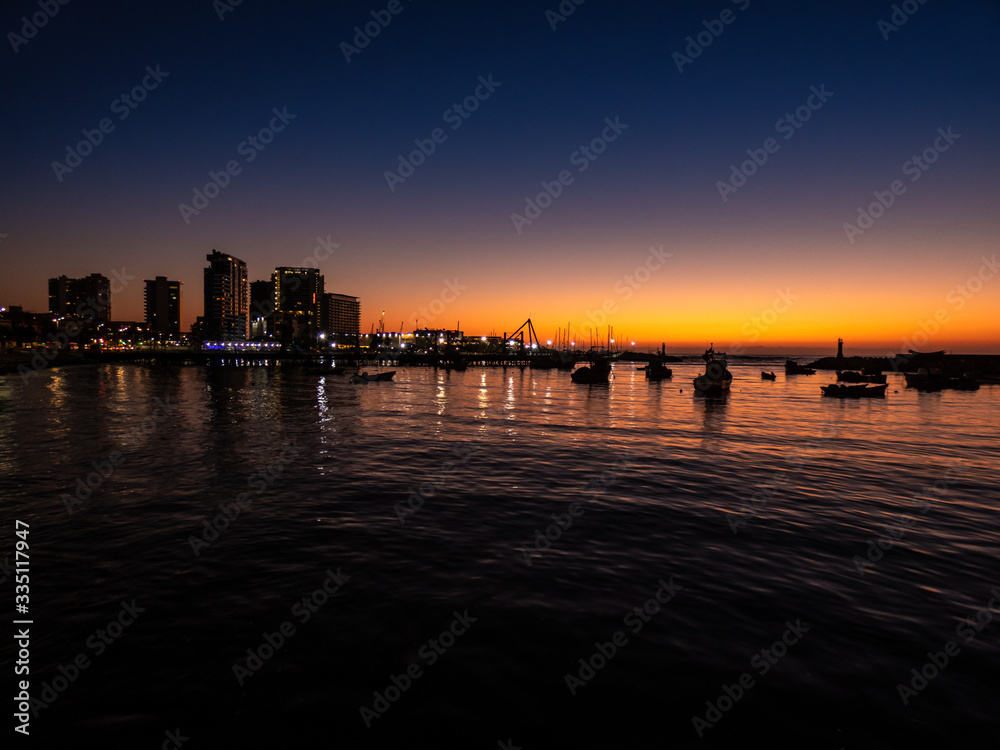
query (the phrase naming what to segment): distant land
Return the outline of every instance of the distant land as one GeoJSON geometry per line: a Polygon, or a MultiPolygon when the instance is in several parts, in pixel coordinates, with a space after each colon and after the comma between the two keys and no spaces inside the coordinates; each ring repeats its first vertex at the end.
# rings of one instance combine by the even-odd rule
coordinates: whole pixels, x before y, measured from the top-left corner
{"type": "MultiPolygon", "coordinates": [[[[836,354],[836,344],[828,347],[800,347],[792,345],[783,347],[767,346],[744,346],[740,355],[733,355],[733,346],[714,341],[716,351],[728,352],[731,356],[766,357],[787,357],[832,356],[836,354]]],[[[844,347],[845,356],[870,357],[888,357],[908,351],[898,344],[896,347],[866,348],[844,347]]],[[[938,349],[943,349],[950,354],[1000,354],[1000,347],[978,346],[973,345],[950,348],[946,346],[934,347],[938,349]]],[[[667,341],[667,350],[668,354],[683,355],[702,354],[709,344],[699,349],[691,347],[672,347],[667,341]]],[[[637,345],[634,349],[643,352],[643,347],[637,345]]],[[[924,350],[932,348],[928,346],[924,350]]]]}

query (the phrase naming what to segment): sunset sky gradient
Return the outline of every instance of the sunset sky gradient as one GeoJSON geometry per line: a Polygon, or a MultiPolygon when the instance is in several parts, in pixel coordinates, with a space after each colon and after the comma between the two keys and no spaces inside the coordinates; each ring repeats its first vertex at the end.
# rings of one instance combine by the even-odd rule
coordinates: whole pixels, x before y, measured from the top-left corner
{"type": "Polygon", "coordinates": [[[745,0],[698,3],[582,3],[561,22],[548,15],[560,2],[400,2],[394,15],[384,2],[286,4],[247,0],[220,16],[219,2],[66,4],[25,44],[10,41],[40,5],[14,0],[1,10],[5,136],[0,143],[0,304],[45,311],[48,277],[124,271],[135,279],[112,300],[115,320],[142,320],[143,279],[161,275],[183,281],[184,328],[202,313],[202,267],[213,248],[246,260],[251,280],[268,278],[274,267],[303,265],[322,237],[339,245],[320,265],[329,291],[360,296],[365,332],[385,310],[386,329],[457,326],[474,335],[513,330],[530,316],[543,340],[570,321],[580,336],[600,323],[641,344],[679,350],[708,346],[782,351],[835,346],[840,335],[851,349],[1000,351],[1000,267],[996,267],[1000,160],[1000,6],[988,1],[905,3],[916,10],[894,31],[878,26],[895,12],[889,2],[798,3],[745,0]],[[115,127],[72,172],[56,176],[53,165],[105,117],[115,127]],[[200,214],[184,217],[179,207],[233,159],[241,169],[200,214]],[[511,217],[566,169],[573,179],[530,224],[517,226],[511,217]],[[897,180],[904,189],[864,233],[849,239],[844,227],[897,180]],[[423,163],[390,189],[385,176],[438,127],[445,136],[423,163]],[[147,66],[168,73],[123,120],[113,102],[143,80],[147,66]],[[748,158],[748,149],[768,158],[724,201],[717,184],[748,158]],[[574,155],[616,120],[626,126],[582,172],[574,155]],[[239,145],[271,122],[274,108],[295,115],[260,152],[239,145]],[[348,61],[343,48],[375,12],[392,20],[348,61]],[[722,32],[680,71],[676,56],[708,26],[722,32]],[[463,120],[447,112],[481,87],[480,77],[498,83],[463,120]],[[831,92],[796,128],[775,125],[809,101],[814,88],[831,92]],[[670,255],[642,284],[623,281],[650,258],[651,247],[670,255]],[[435,317],[418,313],[432,308],[448,281],[462,292],[435,317]],[[906,164],[929,148],[935,158],[925,171],[906,164]],[[958,135],[941,148],[940,131],[958,135]]]}

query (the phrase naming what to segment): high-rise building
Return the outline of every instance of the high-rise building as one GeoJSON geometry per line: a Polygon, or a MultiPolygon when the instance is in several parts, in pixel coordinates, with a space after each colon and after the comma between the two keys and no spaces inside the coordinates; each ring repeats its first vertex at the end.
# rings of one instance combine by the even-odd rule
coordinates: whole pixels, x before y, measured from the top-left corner
{"type": "Polygon", "coordinates": [[[251,338],[256,339],[264,338],[273,333],[275,304],[274,297],[274,283],[268,279],[250,282],[250,315],[251,338]]]}
{"type": "Polygon", "coordinates": [[[320,318],[324,289],[324,278],[316,268],[277,267],[272,275],[274,295],[274,319],[275,335],[283,341],[307,341],[315,337],[320,331],[320,318]]]}
{"type": "Polygon", "coordinates": [[[246,263],[238,258],[213,250],[212,254],[206,256],[210,266],[204,269],[204,325],[203,336],[205,340],[247,340],[249,331],[249,310],[248,279],[246,263]]]}
{"type": "Polygon", "coordinates": [[[78,279],[70,279],[64,275],[57,278],[50,278],[48,283],[49,289],[49,312],[60,317],[79,317],[98,322],[111,322],[111,288],[109,279],[100,274],[94,273],[89,276],[78,279]]]}
{"type": "Polygon", "coordinates": [[[354,337],[360,334],[360,301],[358,297],[332,293],[325,293],[323,297],[323,301],[321,317],[321,328],[330,336],[339,340],[352,341],[354,337]]]}
{"type": "Polygon", "coordinates": [[[181,332],[181,281],[169,281],[165,276],[158,276],[153,280],[145,280],[145,319],[147,328],[150,332],[171,335],[179,337],[181,332]]]}

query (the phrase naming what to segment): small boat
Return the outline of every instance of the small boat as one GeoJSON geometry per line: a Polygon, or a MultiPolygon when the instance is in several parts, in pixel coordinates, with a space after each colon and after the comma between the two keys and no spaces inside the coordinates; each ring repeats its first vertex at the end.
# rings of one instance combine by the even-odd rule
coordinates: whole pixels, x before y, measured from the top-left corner
{"type": "Polygon", "coordinates": [[[391,381],[396,371],[392,371],[377,373],[371,375],[366,371],[362,373],[355,373],[350,376],[350,382],[353,384],[368,382],[378,382],[391,381]]]}
{"type": "Polygon", "coordinates": [[[815,370],[797,363],[792,360],[786,360],[785,369],[786,374],[792,374],[811,375],[815,374],[815,370]]]}
{"type": "Polygon", "coordinates": [[[468,368],[466,362],[460,357],[456,357],[451,359],[443,360],[439,366],[447,371],[464,371],[468,368]]]}
{"type": "Polygon", "coordinates": [[[732,374],[728,371],[726,354],[722,352],[715,352],[712,346],[701,356],[706,363],[705,373],[696,377],[693,382],[696,394],[713,395],[728,392],[732,381],[732,374]]]}
{"type": "Polygon", "coordinates": [[[776,380],[776,376],[774,372],[766,372],[762,371],[761,376],[762,380],[768,380],[772,381],[776,380]]]}
{"type": "Polygon", "coordinates": [[[884,398],[887,387],[887,385],[871,385],[863,382],[863,384],[853,385],[832,384],[820,387],[825,396],[840,398],[858,398],[869,397],[884,398]]]}
{"type": "Polygon", "coordinates": [[[612,370],[610,360],[603,357],[597,357],[590,366],[583,366],[571,373],[572,382],[583,384],[607,384],[612,370]]]}
{"type": "Polygon", "coordinates": [[[852,383],[862,383],[883,384],[887,382],[886,375],[881,373],[874,374],[851,371],[836,371],[837,382],[852,383]]]}
{"type": "Polygon", "coordinates": [[[932,373],[922,370],[917,373],[904,374],[907,386],[926,392],[938,391],[948,389],[973,391],[979,389],[979,384],[975,379],[965,375],[953,377],[938,373],[932,373]]]}
{"type": "Polygon", "coordinates": [[[672,370],[659,360],[651,360],[645,368],[640,368],[645,370],[645,378],[651,381],[660,381],[672,378],[672,370]]]}

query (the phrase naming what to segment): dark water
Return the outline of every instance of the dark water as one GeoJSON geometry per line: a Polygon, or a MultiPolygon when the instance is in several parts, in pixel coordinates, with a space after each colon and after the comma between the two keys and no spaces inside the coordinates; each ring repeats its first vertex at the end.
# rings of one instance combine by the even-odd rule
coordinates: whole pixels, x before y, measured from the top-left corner
{"type": "MultiPolygon", "coordinates": [[[[361,385],[295,368],[73,368],[0,382],[0,466],[5,560],[14,543],[14,519],[30,523],[31,691],[37,699],[48,682],[56,698],[31,721],[32,746],[159,747],[178,728],[187,747],[499,747],[688,747],[743,745],[750,740],[805,748],[951,746],[957,738],[995,743],[1000,647],[1000,597],[980,617],[1000,582],[997,467],[1000,388],[918,395],[892,374],[886,400],[840,401],[819,396],[830,375],[784,377],[777,361],[734,366],[733,393],[721,402],[693,396],[694,363],[674,366],[674,380],[650,385],[632,365],[619,363],[607,389],[573,385],[566,373],[513,369],[399,370],[395,382],[361,385]],[[951,641],[949,662],[904,704],[897,688],[951,641]],[[86,499],[69,498],[96,468],[112,471],[86,499]],[[286,635],[269,659],[247,661],[285,623],[286,635]],[[201,535],[223,505],[234,519],[218,518],[222,532],[201,535]],[[780,371],[776,382],[761,382],[760,369],[780,371]],[[88,663],[74,675],[71,666],[79,654],[88,663]],[[581,674],[580,658],[600,668],[581,674]]],[[[2,672],[12,675],[13,651],[4,649],[2,672]]]]}

